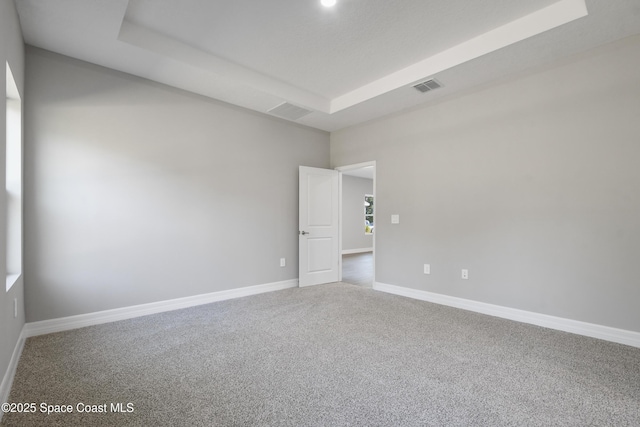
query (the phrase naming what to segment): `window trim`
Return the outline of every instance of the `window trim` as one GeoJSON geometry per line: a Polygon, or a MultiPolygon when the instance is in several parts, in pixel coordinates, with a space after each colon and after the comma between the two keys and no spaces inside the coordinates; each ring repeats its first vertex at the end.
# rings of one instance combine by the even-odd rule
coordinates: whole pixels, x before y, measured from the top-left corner
{"type": "Polygon", "coordinates": [[[7,293],[21,276],[23,271],[23,201],[22,197],[23,185],[23,107],[22,100],[9,64],[6,61],[6,90],[5,94],[6,110],[5,130],[6,134],[5,143],[5,152],[6,156],[5,167],[6,186],[5,190],[6,238],[5,244],[6,288],[7,293]]]}

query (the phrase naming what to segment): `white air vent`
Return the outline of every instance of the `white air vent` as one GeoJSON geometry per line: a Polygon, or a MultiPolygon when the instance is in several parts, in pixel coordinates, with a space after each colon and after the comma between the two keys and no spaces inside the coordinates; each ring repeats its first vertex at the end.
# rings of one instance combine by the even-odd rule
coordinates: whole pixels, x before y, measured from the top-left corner
{"type": "Polygon", "coordinates": [[[292,120],[296,120],[312,112],[311,111],[294,105],[286,102],[285,102],[267,111],[270,113],[277,116],[288,119],[292,120]]]}
{"type": "Polygon", "coordinates": [[[437,89],[443,86],[440,83],[433,79],[428,80],[415,85],[413,87],[422,93],[437,89]]]}

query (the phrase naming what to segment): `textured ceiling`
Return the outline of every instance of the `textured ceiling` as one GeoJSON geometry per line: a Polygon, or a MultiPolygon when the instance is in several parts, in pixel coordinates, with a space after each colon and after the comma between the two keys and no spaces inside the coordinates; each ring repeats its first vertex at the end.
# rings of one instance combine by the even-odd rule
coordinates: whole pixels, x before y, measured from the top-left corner
{"type": "Polygon", "coordinates": [[[107,0],[16,0],[26,43],[160,82],[261,112],[266,112],[285,102],[313,111],[295,121],[309,126],[331,131],[442,98],[628,36],[640,33],[640,0],[340,0],[334,9],[323,8],[317,0],[107,0]],[[412,88],[413,83],[433,76],[445,86],[441,89],[423,94],[412,88]]]}

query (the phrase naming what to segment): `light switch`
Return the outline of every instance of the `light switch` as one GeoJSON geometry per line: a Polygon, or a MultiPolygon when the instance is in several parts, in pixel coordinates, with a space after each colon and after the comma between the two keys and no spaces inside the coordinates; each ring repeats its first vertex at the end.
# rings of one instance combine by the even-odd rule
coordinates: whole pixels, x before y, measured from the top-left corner
{"type": "Polygon", "coordinates": [[[399,224],[399,215],[397,214],[392,214],[391,217],[391,223],[394,224],[399,224]]]}

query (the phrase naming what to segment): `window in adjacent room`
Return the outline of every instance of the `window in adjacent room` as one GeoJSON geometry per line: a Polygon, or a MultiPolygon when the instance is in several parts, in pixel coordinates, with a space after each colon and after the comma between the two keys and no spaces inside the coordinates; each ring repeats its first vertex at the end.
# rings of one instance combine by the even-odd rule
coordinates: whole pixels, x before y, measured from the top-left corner
{"type": "Polygon", "coordinates": [[[22,110],[21,99],[12,72],[7,62],[6,67],[6,205],[6,264],[7,268],[6,287],[7,292],[19,277],[22,271],[22,116],[22,110]]]}
{"type": "Polygon", "coordinates": [[[365,234],[372,234],[374,230],[374,199],[373,195],[366,194],[364,199],[365,221],[365,234]]]}

